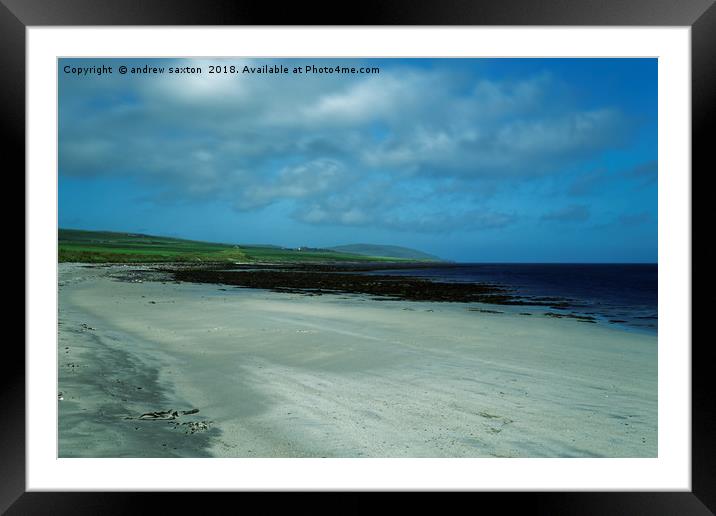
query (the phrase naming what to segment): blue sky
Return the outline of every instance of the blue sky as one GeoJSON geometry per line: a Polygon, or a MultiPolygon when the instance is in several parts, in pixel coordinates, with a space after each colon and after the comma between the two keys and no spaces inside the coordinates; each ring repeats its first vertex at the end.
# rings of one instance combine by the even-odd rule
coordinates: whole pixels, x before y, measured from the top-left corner
{"type": "Polygon", "coordinates": [[[59,65],[59,227],[136,232],[214,241],[321,247],[353,243],[376,243],[409,246],[456,261],[553,262],[655,262],[657,258],[657,59],[215,59],[149,60],[61,59],[59,65]],[[291,69],[311,63],[320,66],[379,66],[380,74],[208,74],[209,65],[284,64],[291,69]],[[203,74],[120,75],[116,69],[120,66],[201,66],[203,74]],[[114,74],[79,76],[62,72],[65,66],[103,65],[114,66],[114,74]]]}

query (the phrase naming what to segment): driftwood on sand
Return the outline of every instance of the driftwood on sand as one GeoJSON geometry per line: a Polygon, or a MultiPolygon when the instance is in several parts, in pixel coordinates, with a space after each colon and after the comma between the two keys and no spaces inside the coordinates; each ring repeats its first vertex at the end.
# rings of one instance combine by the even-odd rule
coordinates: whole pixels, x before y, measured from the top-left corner
{"type": "Polygon", "coordinates": [[[153,420],[171,420],[175,419],[181,415],[188,415],[198,413],[200,409],[195,409],[179,411],[170,409],[171,410],[159,411],[155,411],[142,414],[136,417],[130,416],[125,417],[125,419],[153,420]]]}

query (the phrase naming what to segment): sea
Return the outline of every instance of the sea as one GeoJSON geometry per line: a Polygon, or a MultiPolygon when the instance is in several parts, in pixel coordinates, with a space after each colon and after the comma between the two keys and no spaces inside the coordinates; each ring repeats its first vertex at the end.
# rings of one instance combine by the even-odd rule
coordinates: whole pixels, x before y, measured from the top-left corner
{"type": "Polygon", "coordinates": [[[536,298],[556,298],[543,306],[548,309],[550,304],[567,304],[552,312],[592,316],[600,323],[618,326],[632,330],[656,334],[658,330],[658,264],[592,264],[466,263],[430,268],[381,270],[373,273],[413,276],[441,282],[461,282],[494,284],[508,289],[511,294],[527,301],[532,301],[536,298]]]}

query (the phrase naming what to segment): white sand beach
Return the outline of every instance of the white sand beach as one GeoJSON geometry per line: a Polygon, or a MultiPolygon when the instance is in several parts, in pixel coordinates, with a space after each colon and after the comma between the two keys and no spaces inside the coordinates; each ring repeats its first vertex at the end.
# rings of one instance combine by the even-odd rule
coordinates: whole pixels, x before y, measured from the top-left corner
{"type": "Polygon", "coordinates": [[[59,265],[59,457],[655,457],[657,453],[657,336],[573,320],[545,317],[538,309],[457,303],[382,301],[359,295],[308,296],[219,286],[155,281],[131,282],[114,280],[110,275],[129,266],[89,267],[64,263],[59,265]],[[137,419],[142,413],[177,411],[170,419],[137,419]],[[468,308],[483,308],[504,313],[479,312],[468,308]]]}

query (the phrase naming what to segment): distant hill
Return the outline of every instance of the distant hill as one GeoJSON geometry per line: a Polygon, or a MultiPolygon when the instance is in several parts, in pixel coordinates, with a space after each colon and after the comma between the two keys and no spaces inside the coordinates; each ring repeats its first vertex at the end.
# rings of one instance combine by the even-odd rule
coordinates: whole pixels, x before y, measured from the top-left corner
{"type": "Polygon", "coordinates": [[[444,261],[440,258],[414,249],[399,246],[367,244],[351,244],[332,247],[328,249],[339,252],[370,256],[379,256],[387,258],[394,258],[406,260],[433,261],[444,261]]]}

